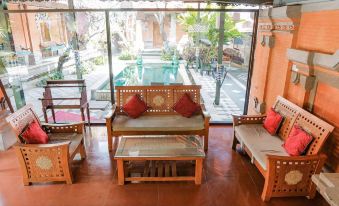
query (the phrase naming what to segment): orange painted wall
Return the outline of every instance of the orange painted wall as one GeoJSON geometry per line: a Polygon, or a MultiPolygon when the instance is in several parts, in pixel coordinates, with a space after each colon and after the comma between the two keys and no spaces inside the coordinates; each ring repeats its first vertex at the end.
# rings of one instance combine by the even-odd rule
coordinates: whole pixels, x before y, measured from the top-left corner
{"type": "Polygon", "coordinates": [[[325,83],[320,83],[317,88],[317,93],[315,98],[314,111],[315,114],[326,119],[326,121],[330,123],[336,127],[332,135],[326,144],[326,146],[323,151],[328,155],[328,161],[332,166],[334,170],[339,171],[339,160],[338,162],[339,156],[339,118],[338,114],[339,98],[339,89],[334,88],[330,86],[325,83]]]}
{"type": "Polygon", "coordinates": [[[275,34],[275,40],[274,49],[272,49],[267,78],[267,82],[265,94],[265,100],[267,105],[273,105],[276,99],[276,96],[279,95],[284,96],[284,93],[286,81],[286,77],[289,69],[288,64],[289,62],[286,55],[287,48],[291,48],[292,38],[292,34],[282,32],[275,34]]]}
{"type": "Polygon", "coordinates": [[[303,13],[300,22],[300,26],[298,38],[297,48],[302,49],[314,51],[319,51],[332,54],[339,49],[339,10],[332,11],[325,11],[317,12],[303,13]]]}
{"type": "MultiPolygon", "coordinates": [[[[326,11],[308,12],[302,13],[300,19],[293,19],[294,22],[298,22],[298,30],[293,32],[271,32],[275,40],[274,46],[271,48],[261,46],[258,42],[263,31],[258,32],[251,88],[249,106],[248,110],[250,114],[257,114],[254,109],[252,98],[257,97],[262,102],[266,103],[266,111],[273,105],[277,95],[281,95],[300,106],[306,106],[309,100],[309,92],[305,90],[302,84],[294,84],[290,82],[292,63],[287,58],[287,48],[294,48],[311,51],[315,51],[330,54],[332,54],[339,49],[339,9],[332,11],[326,11]]],[[[316,93],[314,103],[313,113],[336,127],[326,143],[324,151],[328,156],[328,165],[335,171],[339,172],[339,117],[338,113],[339,99],[339,89],[328,84],[326,80],[323,82],[319,82],[316,89],[316,93]]],[[[339,72],[326,72],[333,77],[339,79],[339,72]]],[[[292,20],[284,19],[273,19],[273,22],[287,22],[292,20]]],[[[326,71],[326,69],[316,67],[316,72],[326,71]]],[[[266,19],[261,19],[258,23],[265,21],[269,21],[266,19]]]]}

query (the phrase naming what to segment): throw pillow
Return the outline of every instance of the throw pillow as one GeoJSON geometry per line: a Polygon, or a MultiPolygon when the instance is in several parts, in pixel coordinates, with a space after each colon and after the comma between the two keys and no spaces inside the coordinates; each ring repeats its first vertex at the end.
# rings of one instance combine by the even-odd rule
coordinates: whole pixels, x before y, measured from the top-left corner
{"type": "Polygon", "coordinates": [[[201,109],[199,104],[198,104],[193,101],[192,100],[189,94],[185,93],[172,108],[173,108],[173,110],[185,117],[189,118],[190,117],[195,113],[201,109]]]}
{"type": "Polygon", "coordinates": [[[272,108],[268,111],[268,112],[266,117],[263,123],[263,127],[272,135],[278,134],[277,133],[283,121],[283,116],[281,115],[272,108]]]}
{"type": "Polygon", "coordinates": [[[44,131],[36,120],[33,120],[20,135],[23,140],[28,144],[44,144],[48,143],[48,136],[45,131],[44,131]]]}
{"type": "Polygon", "coordinates": [[[288,137],[285,142],[282,146],[285,148],[286,152],[292,156],[299,156],[303,154],[305,154],[305,152],[310,144],[312,142],[313,138],[310,134],[303,130],[300,126],[296,125],[294,125],[288,137]]]}
{"type": "Polygon", "coordinates": [[[134,94],[126,104],[124,104],[122,108],[125,113],[130,117],[135,119],[142,115],[146,110],[147,112],[148,107],[146,103],[142,100],[138,94],[134,94]]]}

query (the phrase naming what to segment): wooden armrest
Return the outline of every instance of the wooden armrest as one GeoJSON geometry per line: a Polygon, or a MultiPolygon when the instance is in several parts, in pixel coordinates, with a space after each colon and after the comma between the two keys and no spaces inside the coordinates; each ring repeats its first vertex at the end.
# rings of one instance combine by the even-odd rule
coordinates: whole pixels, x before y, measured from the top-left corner
{"type": "Polygon", "coordinates": [[[79,122],[77,123],[57,124],[43,123],[41,124],[44,129],[49,133],[76,133],[80,134],[83,133],[84,127],[84,122],[79,122]]]}
{"type": "Polygon", "coordinates": [[[112,110],[110,111],[109,112],[105,117],[106,121],[113,118],[114,115],[116,111],[116,107],[117,108],[115,104],[112,106],[112,110]]]}
{"type": "Polygon", "coordinates": [[[263,122],[263,121],[266,117],[266,115],[232,115],[233,119],[233,125],[235,126],[243,124],[259,124],[263,122]]]}
{"type": "Polygon", "coordinates": [[[43,148],[47,149],[50,149],[55,147],[56,148],[68,147],[71,142],[72,141],[62,141],[64,142],[49,144],[31,144],[15,143],[14,146],[15,148],[24,149],[30,149],[34,148],[45,149],[43,148]]]}
{"type": "Polygon", "coordinates": [[[211,116],[207,110],[206,109],[204,104],[201,104],[202,113],[204,117],[205,118],[206,118],[210,119],[211,117],[211,116]]]}
{"type": "Polygon", "coordinates": [[[313,174],[318,174],[322,168],[326,160],[327,156],[323,154],[319,154],[317,155],[295,156],[283,156],[271,155],[267,155],[267,161],[266,159],[267,167],[267,174],[274,173],[278,170],[280,171],[278,172],[283,172],[287,173],[291,170],[298,170],[304,171],[310,169],[315,173],[313,174]]]}
{"type": "Polygon", "coordinates": [[[285,161],[310,161],[314,160],[325,159],[327,158],[325,154],[310,155],[300,156],[282,156],[266,154],[268,162],[285,161]]]}

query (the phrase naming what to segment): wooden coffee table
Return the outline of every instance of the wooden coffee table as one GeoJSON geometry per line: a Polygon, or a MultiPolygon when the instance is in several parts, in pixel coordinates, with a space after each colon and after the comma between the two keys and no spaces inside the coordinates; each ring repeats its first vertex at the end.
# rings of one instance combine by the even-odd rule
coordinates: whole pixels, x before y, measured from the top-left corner
{"type": "Polygon", "coordinates": [[[201,137],[192,135],[167,135],[161,136],[122,136],[120,141],[114,158],[117,160],[118,174],[118,184],[123,185],[127,181],[195,181],[195,184],[201,184],[202,174],[202,166],[205,155],[202,142],[203,142],[201,137]],[[141,161],[139,160],[145,161],[147,166],[145,166],[143,174],[137,177],[131,177],[125,176],[125,168],[124,163],[127,161],[141,161]],[[176,161],[183,161],[181,160],[195,161],[195,172],[194,176],[176,176],[176,161]]]}

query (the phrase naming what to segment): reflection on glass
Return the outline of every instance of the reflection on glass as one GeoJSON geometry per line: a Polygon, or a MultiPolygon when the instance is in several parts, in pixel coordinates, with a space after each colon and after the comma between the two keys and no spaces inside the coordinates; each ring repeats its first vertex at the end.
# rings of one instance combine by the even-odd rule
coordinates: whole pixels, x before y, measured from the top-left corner
{"type": "MultiPolygon", "coordinates": [[[[220,17],[219,12],[187,12],[177,11],[165,12],[155,9],[162,8],[196,8],[198,4],[185,4],[181,2],[126,2],[105,2],[74,0],[75,8],[138,8],[142,7],[155,8],[154,12],[138,11],[128,12],[124,11],[110,12],[108,22],[110,26],[113,67],[114,85],[118,86],[133,85],[148,85],[197,84],[202,85],[201,95],[207,109],[212,114],[212,121],[231,121],[231,114],[241,114],[244,106],[253,21],[253,16],[249,13],[229,12],[225,13],[224,30],[220,29],[220,17]],[[220,105],[213,105],[216,94],[215,80],[223,79],[220,89],[220,105]],[[224,32],[225,38],[220,41],[222,45],[218,45],[220,32],[224,32]],[[222,52],[218,54],[218,46],[222,52]]],[[[12,101],[19,102],[18,107],[25,103],[32,103],[39,115],[42,115],[40,102],[38,98],[42,97],[43,87],[48,79],[56,80],[65,79],[85,79],[93,118],[92,122],[103,121],[105,113],[110,109],[111,92],[108,66],[106,21],[104,12],[77,12],[73,13],[49,12],[25,13],[25,10],[43,8],[47,5],[51,8],[56,8],[57,4],[52,1],[45,5],[35,6],[29,3],[3,2],[0,7],[0,77],[9,90],[12,101]],[[2,13],[1,10],[19,10],[23,13],[2,13]],[[23,88],[24,94],[17,92],[17,88],[23,88]]],[[[215,5],[201,4],[201,8],[219,8],[215,5]]],[[[68,7],[67,1],[60,1],[58,6],[68,7]]],[[[69,96],[74,93],[66,93],[60,88],[59,94],[69,96]]],[[[64,112],[77,116],[72,110],[64,112]]]]}
{"type": "MultiPolygon", "coordinates": [[[[33,104],[35,110],[42,119],[42,114],[41,103],[39,99],[42,95],[47,80],[80,79],[85,79],[90,103],[93,122],[103,122],[105,113],[109,111],[110,107],[110,101],[97,101],[96,96],[92,95],[92,91],[99,87],[100,81],[105,81],[102,76],[108,76],[106,36],[105,17],[103,12],[87,12],[65,13],[55,12],[23,13],[1,13],[1,9],[9,10],[32,9],[38,9],[39,7],[24,3],[20,5],[16,3],[9,2],[0,5],[0,76],[5,85],[8,89],[12,102],[16,104],[17,109],[28,103],[33,104]]],[[[78,110],[61,110],[56,112],[57,118],[61,122],[78,121],[82,118],[78,110]]],[[[75,97],[79,96],[79,90],[74,89],[66,91],[63,88],[55,89],[53,96],[62,97],[75,97]]],[[[65,102],[55,101],[54,104],[65,104],[65,102]]],[[[51,113],[47,115],[51,118],[51,113]]]]}
{"type": "Polygon", "coordinates": [[[122,137],[118,146],[117,151],[115,157],[184,157],[204,157],[205,155],[203,148],[202,138],[198,136],[179,136],[181,135],[172,136],[166,135],[168,136],[149,136],[145,137],[131,136],[126,136],[122,137]]]}

